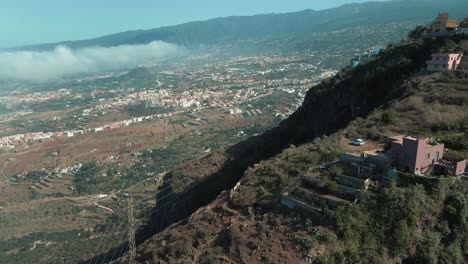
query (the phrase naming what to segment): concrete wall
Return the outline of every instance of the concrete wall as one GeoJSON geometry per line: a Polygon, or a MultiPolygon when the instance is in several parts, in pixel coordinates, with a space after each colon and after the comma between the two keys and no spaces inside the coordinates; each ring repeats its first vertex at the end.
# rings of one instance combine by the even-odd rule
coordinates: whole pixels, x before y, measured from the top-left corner
{"type": "Polygon", "coordinates": [[[338,184],[337,187],[337,191],[346,196],[350,195],[355,197],[360,195],[361,191],[362,190],[357,189],[342,185],[338,184]]]}
{"type": "Polygon", "coordinates": [[[377,171],[382,172],[386,172],[387,170],[390,166],[390,159],[386,156],[382,154],[378,155],[368,155],[367,158],[367,162],[368,162],[370,166],[375,165],[377,171]]]}
{"type": "Polygon", "coordinates": [[[282,194],[280,204],[292,210],[297,210],[308,215],[308,216],[312,218],[313,221],[317,221],[321,224],[322,224],[326,221],[326,217],[323,216],[319,210],[305,203],[286,194],[282,194]]]}
{"type": "Polygon", "coordinates": [[[351,187],[358,189],[362,189],[366,190],[368,187],[369,183],[369,179],[364,180],[362,179],[352,177],[343,175],[339,175],[335,177],[337,178],[336,179],[339,184],[351,187]]]}

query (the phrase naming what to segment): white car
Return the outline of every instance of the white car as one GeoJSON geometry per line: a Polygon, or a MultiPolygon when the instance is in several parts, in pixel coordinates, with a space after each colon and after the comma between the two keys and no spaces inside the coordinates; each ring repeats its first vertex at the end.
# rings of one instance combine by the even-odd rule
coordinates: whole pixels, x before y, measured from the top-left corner
{"type": "Polygon", "coordinates": [[[364,139],[355,139],[353,140],[352,140],[350,144],[356,146],[361,146],[365,144],[366,143],[362,140],[364,139]]]}

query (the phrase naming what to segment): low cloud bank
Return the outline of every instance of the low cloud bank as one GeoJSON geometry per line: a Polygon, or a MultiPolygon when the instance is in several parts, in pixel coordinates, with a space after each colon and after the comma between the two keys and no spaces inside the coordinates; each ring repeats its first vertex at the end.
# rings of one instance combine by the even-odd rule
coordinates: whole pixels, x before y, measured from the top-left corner
{"type": "Polygon", "coordinates": [[[9,79],[39,81],[45,81],[80,73],[89,73],[104,70],[112,70],[133,67],[139,64],[150,62],[156,60],[179,55],[186,52],[184,48],[168,43],[160,41],[155,41],[148,44],[142,45],[124,45],[113,47],[93,47],[73,50],[65,46],[57,46],[54,50],[45,52],[29,51],[0,52],[0,79],[9,79]]]}

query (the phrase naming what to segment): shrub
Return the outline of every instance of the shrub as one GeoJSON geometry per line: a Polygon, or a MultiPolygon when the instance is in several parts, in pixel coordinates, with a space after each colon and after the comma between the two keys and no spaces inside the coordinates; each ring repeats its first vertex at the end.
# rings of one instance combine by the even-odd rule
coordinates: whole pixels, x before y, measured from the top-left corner
{"type": "Polygon", "coordinates": [[[398,188],[397,187],[397,181],[395,180],[391,180],[389,183],[389,188],[394,189],[398,188]]]}
{"type": "Polygon", "coordinates": [[[337,165],[334,165],[330,167],[329,171],[332,175],[336,175],[343,174],[343,168],[341,166],[337,165]]]}
{"type": "Polygon", "coordinates": [[[307,237],[303,236],[305,237],[300,237],[299,240],[300,245],[306,250],[310,250],[312,247],[314,243],[314,238],[312,237],[307,237]]]}
{"type": "Polygon", "coordinates": [[[438,254],[440,246],[440,242],[441,238],[440,234],[436,232],[427,232],[418,244],[417,247],[416,260],[417,263],[421,263],[434,264],[438,263],[438,254]]]}
{"type": "Polygon", "coordinates": [[[326,189],[330,192],[334,193],[337,192],[338,188],[337,182],[335,181],[329,181],[326,185],[326,189]]]}
{"type": "Polygon", "coordinates": [[[336,234],[332,231],[323,231],[325,232],[320,232],[317,236],[318,240],[322,241],[326,243],[332,243],[336,241],[337,239],[337,238],[336,234]]]}
{"type": "Polygon", "coordinates": [[[398,119],[400,115],[399,114],[396,110],[392,109],[388,109],[383,112],[381,116],[381,121],[385,124],[389,124],[393,123],[398,119]]]}
{"type": "Polygon", "coordinates": [[[320,155],[319,162],[322,163],[326,163],[331,162],[335,160],[336,160],[337,154],[336,152],[325,152],[320,155]]]}

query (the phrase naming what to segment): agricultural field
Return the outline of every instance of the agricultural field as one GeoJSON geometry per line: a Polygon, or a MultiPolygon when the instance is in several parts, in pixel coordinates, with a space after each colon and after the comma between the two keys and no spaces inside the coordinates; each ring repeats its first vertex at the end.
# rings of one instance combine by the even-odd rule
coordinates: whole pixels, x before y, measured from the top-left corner
{"type": "Polygon", "coordinates": [[[117,244],[122,240],[120,231],[104,230],[104,225],[125,217],[126,197],[131,196],[139,201],[138,207],[153,207],[157,202],[154,194],[163,189],[165,173],[183,163],[227,148],[231,145],[263,132],[278,124],[299,106],[307,90],[320,79],[321,70],[303,63],[295,64],[297,57],[286,58],[246,57],[217,61],[210,67],[199,67],[209,59],[194,57],[191,65],[174,62],[164,67],[154,66],[116,73],[36,86],[24,84],[12,94],[4,93],[0,98],[0,200],[0,239],[1,257],[13,262],[26,262],[32,259],[40,259],[42,263],[50,261],[47,250],[67,251],[71,247],[79,247],[83,252],[64,257],[63,261],[74,261],[92,255],[103,235],[117,244]],[[283,66],[286,72],[269,69],[283,66]],[[294,70],[295,66],[302,69],[300,77],[294,70]]]}

